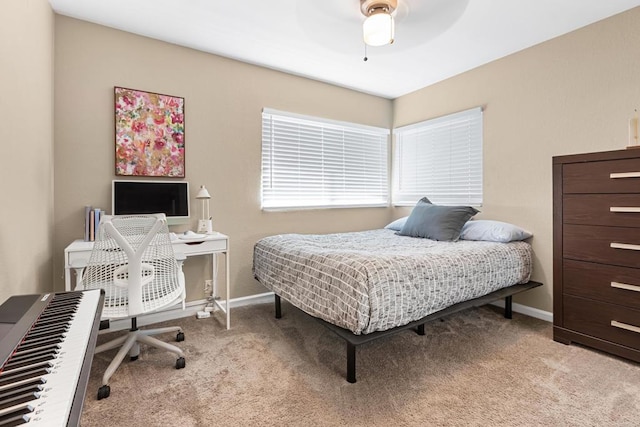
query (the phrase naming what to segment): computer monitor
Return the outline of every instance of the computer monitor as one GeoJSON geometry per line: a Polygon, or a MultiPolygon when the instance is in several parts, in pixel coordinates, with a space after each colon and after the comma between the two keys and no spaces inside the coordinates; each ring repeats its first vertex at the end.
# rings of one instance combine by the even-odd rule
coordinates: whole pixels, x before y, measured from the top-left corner
{"type": "Polygon", "coordinates": [[[168,224],[178,224],[187,223],[190,217],[189,186],[187,181],[112,180],[112,213],[115,215],[161,213],[166,215],[168,224]]]}

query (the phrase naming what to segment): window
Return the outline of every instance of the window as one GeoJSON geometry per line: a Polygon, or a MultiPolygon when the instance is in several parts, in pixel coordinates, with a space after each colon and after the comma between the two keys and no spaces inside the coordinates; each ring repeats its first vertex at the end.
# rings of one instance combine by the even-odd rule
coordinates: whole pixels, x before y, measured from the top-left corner
{"type": "Polygon", "coordinates": [[[324,207],[388,206],[389,192],[388,176],[389,129],[378,128],[297,115],[268,109],[263,109],[262,118],[262,209],[278,209],[324,207]]]}
{"type": "Polygon", "coordinates": [[[413,205],[421,198],[426,196],[434,203],[446,205],[482,205],[482,108],[472,109],[395,129],[393,205],[413,205]]]}

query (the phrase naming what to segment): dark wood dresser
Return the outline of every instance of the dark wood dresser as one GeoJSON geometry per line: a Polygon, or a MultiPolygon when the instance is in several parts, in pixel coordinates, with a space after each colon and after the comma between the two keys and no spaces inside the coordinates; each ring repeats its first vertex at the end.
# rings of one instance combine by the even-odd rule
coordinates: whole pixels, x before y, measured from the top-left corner
{"type": "Polygon", "coordinates": [[[575,342],[636,361],[640,361],[640,148],[605,152],[553,157],[553,214],[554,340],[566,344],[575,342]]]}

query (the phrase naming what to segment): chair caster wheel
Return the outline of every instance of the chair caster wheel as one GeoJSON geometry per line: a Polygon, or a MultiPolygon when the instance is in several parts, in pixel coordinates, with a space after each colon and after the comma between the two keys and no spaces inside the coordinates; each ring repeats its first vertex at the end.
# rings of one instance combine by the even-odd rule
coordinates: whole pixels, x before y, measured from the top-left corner
{"type": "Polygon", "coordinates": [[[181,357],[176,360],[176,369],[180,369],[185,368],[186,364],[185,358],[183,357],[181,357]]]}
{"type": "Polygon", "coordinates": [[[134,361],[138,360],[138,357],[140,356],[131,356],[130,359],[130,361],[134,361]]]}
{"type": "Polygon", "coordinates": [[[104,385],[99,388],[97,398],[99,400],[109,397],[110,393],[110,386],[106,385],[104,385]]]}
{"type": "Polygon", "coordinates": [[[185,334],[182,332],[178,332],[176,337],[176,341],[179,342],[181,342],[185,340],[185,334]]]}

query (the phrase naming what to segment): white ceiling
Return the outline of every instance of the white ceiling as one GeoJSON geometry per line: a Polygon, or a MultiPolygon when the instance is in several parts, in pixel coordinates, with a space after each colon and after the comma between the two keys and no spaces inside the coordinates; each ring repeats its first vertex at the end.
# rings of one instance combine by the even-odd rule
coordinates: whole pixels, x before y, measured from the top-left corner
{"type": "Polygon", "coordinates": [[[400,0],[396,15],[396,42],[391,45],[368,49],[368,61],[363,61],[364,49],[361,33],[361,24],[364,18],[359,9],[359,0],[48,0],[56,13],[254,64],[392,99],[597,21],[640,5],[640,0],[400,0]]]}

